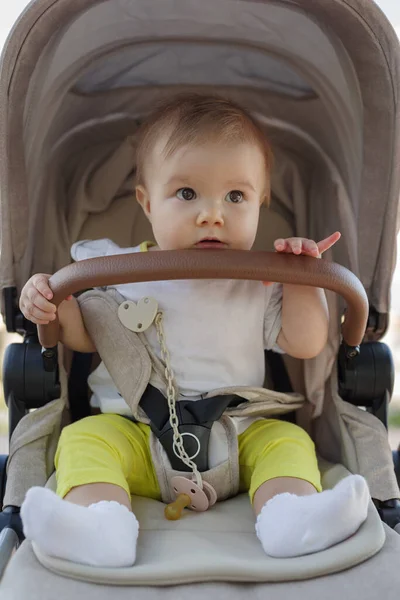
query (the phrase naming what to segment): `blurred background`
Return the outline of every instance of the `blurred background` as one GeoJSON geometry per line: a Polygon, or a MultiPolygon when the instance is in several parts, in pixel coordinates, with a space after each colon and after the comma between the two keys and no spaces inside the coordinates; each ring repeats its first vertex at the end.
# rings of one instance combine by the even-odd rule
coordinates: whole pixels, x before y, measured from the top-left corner
{"type": "MultiPolygon", "coordinates": [[[[384,340],[390,347],[392,351],[396,370],[396,379],[394,393],[390,408],[390,418],[389,437],[392,448],[397,448],[400,443],[400,263],[395,271],[392,289],[392,304],[390,326],[384,340]]],[[[29,3],[27,0],[12,0],[7,2],[2,0],[0,4],[0,51],[17,17],[29,3]]],[[[394,26],[400,38],[400,0],[377,0],[376,2],[385,13],[394,26]]],[[[0,454],[7,452],[8,442],[7,432],[8,428],[8,419],[7,412],[2,395],[3,389],[0,381],[0,454]]],[[[20,342],[20,336],[7,334],[0,317],[0,366],[2,362],[2,358],[5,346],[13,341],[20,342]]],[[[400,251],[400,238],[397,245],[400,251]]]]}

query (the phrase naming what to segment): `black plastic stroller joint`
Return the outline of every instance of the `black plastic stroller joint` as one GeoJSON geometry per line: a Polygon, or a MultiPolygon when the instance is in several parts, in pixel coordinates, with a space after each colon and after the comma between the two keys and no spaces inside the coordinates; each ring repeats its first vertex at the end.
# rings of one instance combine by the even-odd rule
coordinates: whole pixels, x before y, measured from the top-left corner
{"type": "Polygon", "coordinates": [[[388,405],[394,388],[394,366],[391,352],[388,346],[381,342],[367,342],[360,345],[358,354],[349,357],[348,348],[343,343],[339,350],[338,363],[339,395],[346,401],[358,407],[364,407],[371,413],[378,417],[387,428],[388,424],[388,405]]]}
{"type": "Polygon", "coordinates": [[[352,359],[359,355],[360,353],[360,347],[359,345],[355,346],[351,346],[343,342],[342,345],[344,349],[345,355],[347,359],[352,359]]]}
{"type": "Polygon", "coordinates": [[[393,450],[392,452],[394,468],[397,479],[397,480],[400,487],[400,448],[396,450],[393,450]]]}
{"type": "Polygon", "coordinates": [[[373,306],[370,306],[368,319],[365,338],[365,341],[371,342],[372,341],[379,341],[384,336],[387,331],[389,324],[389,313],[381,313],[376,310],[373,306]]]}
{"type": "Polygon", "coordinates": [[[22,521],[20,515],[20,508],[15,506],[5,506],[0,514],[0,532],[7,528],[15,532],[18,538],[20,544],[25,538],[23,531],[22,521]]]}
{"type": "Polygon", "coordinates": [[[7,506],[0,514],[0,546],[1,550],[0,557],[0,578],[2,577],[11,558],[14,552],[20,545],[24,539],[21,517],[20,516],[20,508],[13,506],[7,506]]]}
{"type": "Polygon", "coordinates": [[[18,318],[18,313],[22,316],[18,309],[17,302],[17,291],[16,287],[3,288],[4,321],[5,321],[6,328],[9,333],[13,333],[18,331],[18,325],[24,325],[21,323],[17,324],[17,320],[20,321],[18,318]]]}
{"type": "Polygon", "coordinates": [[[41,352],[43,361],[43,366],[45,371],[49,373],[56,371],[58,364],[58,359],[57,346],[52,348],[42,348],[41,352]]]}
{"type": "Polygon", "coordinates": [[[8,346],[4,355],[3,370],[3,379],[5,400],[9,410],[9,431],[10,437],[21,418],[31,409],[39,408],[60,397],[59,373],[57,359],[57,348],[51,349],[51,354],[44,353],[36,335],[27,335],[22,343],[15,343],[8,346]]]}
{"type": "Polygon", "coordinates": [[[7,332],[12,333],[18,333],[22,335],[31,334],[36,331],[36,326],[25,318],[19,308],[18,303],[18,296],[16,287],[3,288],[4,323],[5,322],[7,332]]]}
{"type": "Polygon", "coordinates": [[[16,506],[9,506],[3,507],[3,500],[5,493],[7,477],[6,475],[6,471],[8,456],[4,455],[0,455],[0,468],[1,472],[0,481],[0,504],[2,512],[0,512],[0,545],[3,549],[3,543],[8,549],[8,553],[6,551],[4,559],[0,555],[0,574],[2,573],[6,565],[1,562],[7,560],[7,554],[11,553],[24,539],[23,529],[20,514],[20,508],[16,506]]]}
{"type": "Polygon", "coordinates": [[[374,501],[375,506],[382,521],[386,523],[390,528],[395,529],[400,523],[400,499],[392,499],[384,502],[380,501],[374,501]]]}

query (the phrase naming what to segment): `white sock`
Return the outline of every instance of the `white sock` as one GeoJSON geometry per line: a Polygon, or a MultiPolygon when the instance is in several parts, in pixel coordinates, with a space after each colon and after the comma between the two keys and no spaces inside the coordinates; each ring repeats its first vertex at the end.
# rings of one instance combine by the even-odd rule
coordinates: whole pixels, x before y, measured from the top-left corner
{"type": "Polygon", "coordinates": [[[367,484],[364,478],[358,475],[351,475],[339,482],[334,489],[307,496],[298,496],[288,493],[279,494],[272,498],[265,504],[257,518],[256,527],[256,532],[265,552],[272,557],[294,557],[321,551],[348,538],[358,530],[360,526],[366,519],[370,495],[367,484]]]}
{"type": "Polygon", "coordinates": [[[48,555],[87,565],[107,567],[129,567],[135,563],[139,525],[135,515],[124,506],[114,501],[103,501],[84,507],[63,500],[50,490],[39,487],[32,487],[27,493],[21,508],[21,515],[25,537],[36,543],[39,548],[48,555]]]}

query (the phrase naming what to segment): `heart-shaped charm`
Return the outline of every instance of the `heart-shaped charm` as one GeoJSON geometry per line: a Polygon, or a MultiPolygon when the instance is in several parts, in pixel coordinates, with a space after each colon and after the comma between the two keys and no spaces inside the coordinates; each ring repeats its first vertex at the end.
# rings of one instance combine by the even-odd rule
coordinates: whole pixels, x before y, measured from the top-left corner
{"type": "Polygon", "coordinates": [[[118,316],[122,324],[130,330],[138,333],[146,331],[153,323],[158,311],[158,303],[154,298],[146,297],[140,300],[137,305],[134,301],[126,301],[119,306],[118,311],[118,316]]]}

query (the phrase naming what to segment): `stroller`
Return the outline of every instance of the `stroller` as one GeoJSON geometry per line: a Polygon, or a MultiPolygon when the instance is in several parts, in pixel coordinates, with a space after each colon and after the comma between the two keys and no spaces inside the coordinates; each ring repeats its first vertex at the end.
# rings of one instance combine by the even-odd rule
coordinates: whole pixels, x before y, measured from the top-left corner
{"type": "MultiPolygon", "coordinates": [[[[0,597],[5,600],[87,598],[150,599],[190,596],[192,600],[205,597],[292,599],[302,596],[335,600],[344,589],[347,600],[398,597],[400,585],[400,451],[390,452],[387,437],[387,409],[393,387],[393,368],[389,349],[379,341],[387,329],[391,280],[394,267],[400,176],[399,45],[395,33],[377,6],[370,0],[107,0],[33,0],[18,20],[4,48],[0,68],[0,108],[1,263],[2,313],[9,331],[21,333],[24,342],[10,345],[4,358],[4,384],[10,424],[10,455],[1,457],[0,597]],[[118,282],[191,277],[230,277],[289,282],[326,287],[330,314],[329,344],[316,359],[301,361],[267,352],[265,387],[271,389],[277,404],[314,437],[325,489],[351,472],[366,476],[372,497],[367,520],[353,537],[318,554],[282,560],[266,557],[255,538],[254,524],[247,498],[239,494],[200,514],[190,513],[172,525],[163,519],[163,504],[150,499],[132,498],[141,527],[137,564],[132,569],[97,569],[50,558],[24,540],[18,511],[27,490],[34,485],[54,486],[53,459],[62,426],[91,413],[86,377],[99,361],[96,355],[72,353],[58,344],[56,325],[38,329],[24,319],[18,309],[18,297],[25,282],[35,272],[56,273],[51,280],[57,303],[70,293],[82,293],[87,299],[118,282]],[[129,255],[70,264],[69,248],[77,240],[109,237],[121,246],[132,246],[152,236],[149,227],[133,197],[132,141],[142,119],[155,102],[179,89],[202,90],[210,87],[245,106],[267,131],[275,153],[271,209],[262,211],[255,250],[233,265],[227,252],[216,262],[197,253],[161,257],[129,255]],[[277,256],[270,252],[274,238],[296,235],[320,239],[336,229],[342,231],[342,242],[330,250],[330,262],[277,256]]],[[[103,361],[110,349],[98,347],[103,361]]],[[[135,374],[126,385],[135,385],[135,374]]]]}

